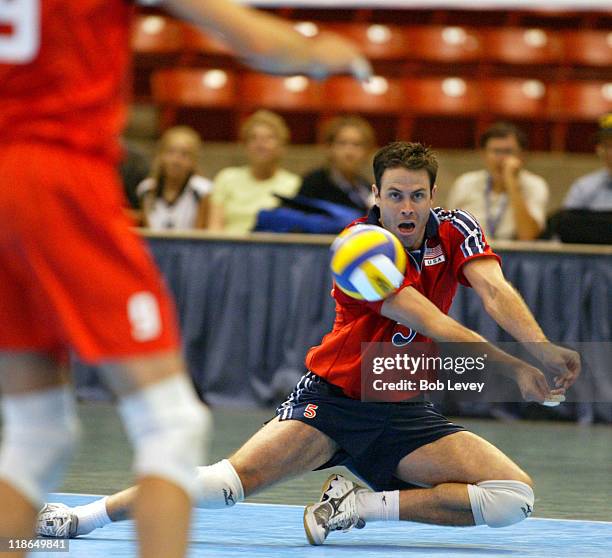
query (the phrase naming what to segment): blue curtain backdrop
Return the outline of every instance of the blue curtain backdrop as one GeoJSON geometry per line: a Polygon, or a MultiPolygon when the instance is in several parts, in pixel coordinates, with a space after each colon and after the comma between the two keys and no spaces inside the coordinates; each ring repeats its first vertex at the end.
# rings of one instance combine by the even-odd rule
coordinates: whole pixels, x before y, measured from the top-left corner
{"type": "MultiPolygon", "coordinates": [[[[328,269],[328,245],[316,244],[187,239],[149,238],[151,250],[175,297],[180,318],[185,353],[195,384],[210,403],[236,406],[276,404],[288,393],[304,370],[303,361],[307,349],[320,341],[333,323],[334,305],[330,295],[331,281],[328,269]]],[[[612,257],[605,255],[497,250],[502,255],[505,274],[521,293],[549,338],[561,342],[611,341],[612,291],[612,257]]],[[[451,312],[453,317],[493,341],[512,340],[485,313],[479,300],[471,290],[461,286],[451,312]]],[[[600,403],[568,407],[549,413],[574,418],[612,420],[612,390],[612,375],[599,375],[596,379],[587,373],[582,381],[588,391],[597,393],[600,403]]],[[[90,368],[77,365],[77,379],[81,386],[95,385],[90,368]]]]}

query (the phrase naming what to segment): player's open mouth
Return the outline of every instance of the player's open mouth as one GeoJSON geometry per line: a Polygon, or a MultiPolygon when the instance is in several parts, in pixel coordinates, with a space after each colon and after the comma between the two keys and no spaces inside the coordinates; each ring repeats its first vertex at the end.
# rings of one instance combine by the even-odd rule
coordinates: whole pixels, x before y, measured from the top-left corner
{"type": "Polygon", "coordinates": [[[400,223],[398,226],[400,233],[407,234],[413,233],[416,227],[415,223],[409,222],[403,222],[405,223],[400,223]]]}

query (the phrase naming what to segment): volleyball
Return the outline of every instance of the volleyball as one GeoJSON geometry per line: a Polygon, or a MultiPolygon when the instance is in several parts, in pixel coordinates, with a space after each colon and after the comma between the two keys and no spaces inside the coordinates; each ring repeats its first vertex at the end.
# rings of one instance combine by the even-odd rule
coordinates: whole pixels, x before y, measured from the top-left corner
{"type": "Polygon", "coordinates": [[[372,225],[356,225],[346,230],[337,237],[331,246],[332,256],[330,266],[336,286],[343,292],[351,297],[359,300],[376,301],[382,300],[394,292],[403,282],[407,259],[405,250],[398,238],[393,234],[380,226],[372,225]]]}

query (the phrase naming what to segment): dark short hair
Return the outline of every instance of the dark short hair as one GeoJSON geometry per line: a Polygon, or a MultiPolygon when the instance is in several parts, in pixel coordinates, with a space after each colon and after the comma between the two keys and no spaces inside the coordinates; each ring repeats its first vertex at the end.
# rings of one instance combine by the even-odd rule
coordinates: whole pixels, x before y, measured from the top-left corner
{"type": "Polygon", "coordinates": [[[435,153],[428,147],[416,142],[400,142],[391,143],[378,150],[374,157],[373,164],[373,168],[376,185],[380,192],[381,186],[381,180],[384,173],[387,169],[404,168],[408,170],[425,170],[430,180],[430,192],[435,184],[438,168],[438,162],[435,153]]]}
{"type": "Polygon", "coordinates": [[[480,137],[479,144],[481,148],[485,148],[489,140],[495,138],[505,138],[510,136],[514,136],[521,149],[524,150],[527,148],[527,137],[523,131],[513,124],[506,122],[496,122],[487,129],[480,137]]]}

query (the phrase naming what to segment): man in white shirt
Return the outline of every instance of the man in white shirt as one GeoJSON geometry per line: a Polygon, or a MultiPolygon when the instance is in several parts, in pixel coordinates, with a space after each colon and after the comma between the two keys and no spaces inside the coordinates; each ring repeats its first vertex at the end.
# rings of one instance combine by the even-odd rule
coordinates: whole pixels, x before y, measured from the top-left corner
{"type": "Polygon", "coordinates": [[[491,126],[480,138],[486,169],[466,173],[457,178],[449,194],[447,206],[450,209],[460,208],[472,213],[485,229],[488,237],[495,239],[507,239],[530,240],[537,238],[544,228],[546,219],[546,209],[549,193],[548,185],[543,178],[530,172],[524,168],[523,153],[526,146],[526,139],[522,131],[512,124],[500,122],[491,126]]]}

